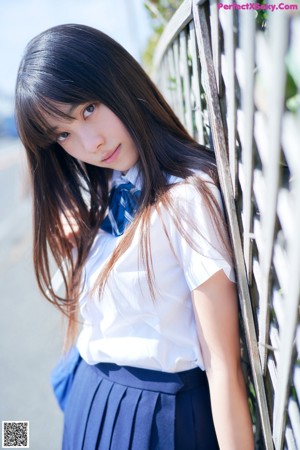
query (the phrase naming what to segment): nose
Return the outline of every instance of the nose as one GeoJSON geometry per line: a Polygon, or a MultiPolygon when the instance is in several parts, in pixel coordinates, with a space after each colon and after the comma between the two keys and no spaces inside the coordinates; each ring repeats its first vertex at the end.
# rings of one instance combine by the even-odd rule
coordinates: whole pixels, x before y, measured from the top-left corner
{"type": "Polygon", "coordinates": [[[96,153],[100,148],[104,141],[104,140],[103,136],[99,133],[95,132],[91,130],[84,130],[81,134],[80,139],[81,137],[81,143],[82,147],[86,153],[96,153]]]}

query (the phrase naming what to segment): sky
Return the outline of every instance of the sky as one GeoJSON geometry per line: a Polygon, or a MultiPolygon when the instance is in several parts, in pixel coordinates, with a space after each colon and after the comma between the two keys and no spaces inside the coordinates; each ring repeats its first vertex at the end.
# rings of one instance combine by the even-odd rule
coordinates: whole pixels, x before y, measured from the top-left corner
{"type": "Polygon", "coordinates": [[[142,0],[0,0],[0,116],[13,114],[13,96],[18,66],[25,47],[29,40],[44,30],[52,26],[65,23],[80,23],[95,27],[108,34],[120,43],[139,61],[143,49],[151,32],[148,16],[142,0]]]}

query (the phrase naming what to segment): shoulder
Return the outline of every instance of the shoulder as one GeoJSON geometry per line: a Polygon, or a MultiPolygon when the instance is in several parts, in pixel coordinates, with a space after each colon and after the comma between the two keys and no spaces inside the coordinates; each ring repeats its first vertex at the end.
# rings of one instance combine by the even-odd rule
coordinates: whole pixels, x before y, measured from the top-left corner
{"type": "Polygon", "coordinates": [[[166,226],[172,228],[174,227],[180,230],[185,230],[190,236],[194,232],[198,233],[201,230],[209,230],[214,228],[224,221],[224,212],[221,195],[220,191],[210,176],[202,171],[195,171],[193,175],[185,179],[176,178],[170,179],[170,187],[166,194],[161,199],[156,208],[162,220],[166,226]]]}
{"type": "Polygon", "coordinates": [[[220,191],[210,176],[200,171],[185,180],[179,180],[170,187],[166,202],[162,200],[159,212],[167,237],[173,252],[184,271],[187,282],[191,290],[196,288],[221,268],[233,279],[231,266],[230,249],[224,217],[220,191]]]}
{"type": "Polygon", "coordinates": [[[220,207],[222,207],[221,193],[218,187],[210,176],[206,173],[200,170],[194,171],[194,175],[184,180],[177,177],[170,177],[170,186],[169,192],[171,200],[175,207],[178,206],[183,206],[187,207],[191,204],[195,207],[198,205],[207,205],[210,195],[215,199],[220,207]]]}

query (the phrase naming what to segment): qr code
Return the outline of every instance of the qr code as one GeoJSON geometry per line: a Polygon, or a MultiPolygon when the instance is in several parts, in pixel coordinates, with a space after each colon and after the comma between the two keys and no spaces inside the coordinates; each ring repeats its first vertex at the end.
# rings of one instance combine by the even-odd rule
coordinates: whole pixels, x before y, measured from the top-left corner
{"type": "Polygon", "coordinates": [[[2,421],[2,448],[29,448],[29,421],[2,421]]]}

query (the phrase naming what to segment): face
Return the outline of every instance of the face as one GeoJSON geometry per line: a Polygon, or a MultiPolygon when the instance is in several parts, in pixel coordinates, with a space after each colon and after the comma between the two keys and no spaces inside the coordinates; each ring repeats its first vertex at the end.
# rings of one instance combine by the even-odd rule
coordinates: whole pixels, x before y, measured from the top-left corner
{"type": "Polygon", "coordinates": [[[59,108],[62,112],[72,116],[72,119],[56,118],[50,118],[48,121],[58,143],[66,152],[75,158],[83,162],[100,167],[119,170],[125,172],[135,165],[138,159],[138,152],[135,144],[126,128],[120,120],[111,110],[101,103],[88,103],[75,106],[64,104],[59,108]]]}

